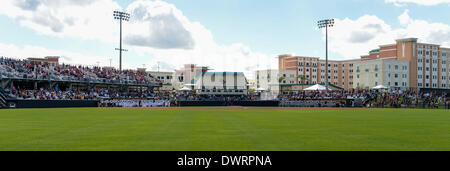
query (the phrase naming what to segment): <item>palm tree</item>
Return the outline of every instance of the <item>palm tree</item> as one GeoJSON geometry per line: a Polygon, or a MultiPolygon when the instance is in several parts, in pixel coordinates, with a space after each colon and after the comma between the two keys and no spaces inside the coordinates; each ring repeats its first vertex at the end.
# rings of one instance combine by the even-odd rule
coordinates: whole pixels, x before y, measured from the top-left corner
{"type": "Polygon", "coordinates": [[[304,84],[304,83],[306,80],[307,79],[305,75],[299,75],[298,74],[297,79],[300,79],[302,84],[304,84]]]}
{"type": "Polygon", "coordinates": [[[279,80],[280,85],[285,79],[284,77],[280,77],[279,80]]]}

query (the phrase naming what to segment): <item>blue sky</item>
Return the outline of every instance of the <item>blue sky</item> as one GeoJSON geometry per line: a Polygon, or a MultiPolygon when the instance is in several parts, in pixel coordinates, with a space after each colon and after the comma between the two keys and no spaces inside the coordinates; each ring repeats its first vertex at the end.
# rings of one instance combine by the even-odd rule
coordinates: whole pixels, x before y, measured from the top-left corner
{"type": "MultiPolygon", "coordinates": [[[[394,3],[382,0],[239,0],[165,0],[162,6],[172,6],[164,9],[177,10],[183,14],[174,14],[175,19],[168,17],[157,21],[174,27],[178,27],[177,22],[173,25],[172,21],[179,20],[181,27],[160,35],[153,33],[149,36],[143,36],[126,42],[125,47],[131,50],[124,55],[127,68],[141,67],[143,63],[149,68],[155,68],[156,60],[164,63],[164,69],[171,70],[178,67],[183,63],[196,62],[206,65],[210,65],[220,70],[235,70],[247,72],[265,66],[275,68],[274,59],[279,54],[293,53],[297,55],[324,57],[324,47],[323,32],[317,29],[316,22],[321,19],[330,18],[335,18],[343,23],[330,33],[330,50],[332,59],[346,59],[357,58],[371,48],[377,48],[378,43],[389,43],[402,36],[418,37],[423,41],[448,45],[450,37],[448,26],[450,22],[449,11],[449,1],[443,1],[437,4],[430,5],[418,0],[403,0],[411,2],[403,3],[399,0],[394,3]],[[172,43],[178,41],[184,42],[189,35],[195,43],[194,48],[158,48],[157,42],[172,43]],[[371,39],[360,42],[348,42],[347,32],[359,32],[369,35],[373,35],[371,39]],[[354,28],[358,23],[365,24],[371,23],[383,25],[383,30],[365,33],[362,29],[354,28]],[[420,33],[419,27],[432,27],[436,29],[423,29],[425,33],[420,33]],[[238,65],[233,62],[243,58],[249,58],[238,65]],[[154,42],[142,41],[153,37],[159,38],[154,42]],[[444,38],[436,39],[435,33],[441,33],[444,38]],[[404,23],[398,17],[402,15],[406,17],[404,23]],[[358,52],[350,52],[353,47],[358,48],[358,52]],[[185,31],[185,35],[176,35],[185,31]],[[203,26],[198,28],[194,23],[203,26]],[[221,58],[231,58],[230,61],[221,58]],[[208,33],[212,33],[209,40],[208,33]],[[211,63],[210,58],[215,58],[211,63]]],[[[45,26],[52,25],[51,21],[58,22],[60,18],[52,20],[51,15],[43,17],[48,19],[44,22],[32,17],[20,19],[22,12],[25,17],[29,11],[21,9],[13,12],[6,8],[0,8],[0,46],[0,55],[22,58],[29,57],[19,55],[61,55],[71,59],[64,62],[92,65],[98,61],[102,65],[109,65],[109,59],[113,58],[113,65],[116,65],[118,53],[112,50],[118,45],[117,23],[110,17],[111,23],[116,25],[107,25],[100,29],[101,25],[86,25],[92,28],[93,37],[80,37],[88,31],[82,29],[78,34],[76,29],[69,31],[71,24],[65,25],[63,32],[53,32],[45,26]],[[96,37],[95,31],[101,34],[102,30],[112,33],[96,37]],[[46,52],[51,54],[41,54],[46,52]]],[[[123,9],[136,9],[138,6],[135,0],[97,0],[112,5],[117,4],[123,9]]],[[[49,11],[56,10],[53,15],[62,16],[56,9],[60,7],[49,4],[43,4],[37,8],[36,12],[30,15],[43,16],[49,11]]],[[[130,32],[146,34],[147,29],[141,29],[140,20],[129,26],[124,26],[125,32],[130,32]]],[[[82,6],[80,13],[89,12],[96,16],[95,12],[86,10],[86,6],[82,6]]],[[[100,4],[99,14],[103,11],[113,11],[100,4]]],[[[60,0],[69,8],[72,0],[60,0]]],[[[148,9],[154,9],[158,6],[147,3],[148,9]]],[[[17,5],[14,0],[10,0],[12,6],[17,5]]],[[[16,0],[25,2],[38,0],[16,0]]],[[[106,16],[103,20],[109,20],[106,16]]]]}

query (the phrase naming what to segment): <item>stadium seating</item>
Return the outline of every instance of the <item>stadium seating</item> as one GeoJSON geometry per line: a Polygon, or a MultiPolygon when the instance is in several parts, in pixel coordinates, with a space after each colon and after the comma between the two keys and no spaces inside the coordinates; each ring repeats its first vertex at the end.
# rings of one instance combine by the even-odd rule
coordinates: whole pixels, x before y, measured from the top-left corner
{"type": "Polygon", "coordinates": [[[7,58],[0,58],[0,74],[3,78],[22,79],[44,80],[78,82],[85,82],[115,84],[131,84],[148,85],[161,84],[161,81],[155,78],[150,74],[133,70],[129,70],[119,71],[114,68],[106,67],[95,67],[77,66],[64,64],[55,66],[53,66],[43,63],[38,63],[25,60],[19,60],[7,58]]]}

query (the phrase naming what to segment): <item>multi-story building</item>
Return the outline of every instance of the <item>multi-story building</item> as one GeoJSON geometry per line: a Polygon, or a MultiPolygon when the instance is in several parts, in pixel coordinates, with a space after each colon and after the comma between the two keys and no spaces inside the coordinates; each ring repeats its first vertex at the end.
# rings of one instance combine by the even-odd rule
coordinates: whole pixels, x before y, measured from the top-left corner
{"type": "Polygon", "coordinates": [[[188,88],[200,94],[211,94],[232,95],[236,95],[247,94],[249,86],[246,78],[243,72],[208,72],[210,69],[207,67],[202,66],[198,66],[194,64],[186,64],[182,69],[176,70],[173,74],[169,73],[157,74],[158,73],[152,74],[157,77],[162,78],[161,80],[171,79],[172,81],[167,80],[167,82],[171,82],[172,85],[175,90],[179,90],[183,88],[188,88]]]}
{"type": "Polygon", "coordinates": [[[387,87],[395,87],[405,89],[409,87],[409,62],[400,60],[390,59],[375,59],[373,60],[368,60],[356,62],[354,65],[355,76],[354,77],[354,88],[359,89],[369,89],[381,85],[387,87]]]}
{"type": "MultiPolygon", "coordinates": [[[[287,70],[294,71],[296,79],[295,82],[297,84],[324,84],[326,81],[326,61],[321,59],[317,57],[307,57],[287,55],[279,55],[279,71],[287,70]]],[[[328,61],[328,75],[329,83],[334,85],[345,89],[349,89],[353,88],[353,76],[354,72],[353,67],[354,63],[360,61],[360,58],[355,60],[345,60],[341,61],[331,60],[328,61]]]]}
{"type": "Polygon", "coordinates": [[[61,57],[57,56],[46,56],[48,57],[40,58],[28,58],[27,60],[31,62],[37,62],[41,63],[39,62],[48,63],[50,65],[55,66],[59,65],[59,58],[61,57]]]}
{"type": "Polygon", "coordinates": [[[178,90],[179,89],[185,87],[185,86],[190,87],[194,86],[197,78],[201,75],[207,72],[208,72],[209,68],[204,66],[198,66],[195,64],[185,64],[184,67],[178,70],[175,70],[175,73],[173,77],[174,81],[172,82],[174,87],[178,90]]]}
{"type": "Polygon", "coordinates": [[[240,95],[247,94],[248,88],[248,83],[244,73],[240,72],[207,72],[202,75],[201,73],[196,79],[194,89],[200,94],[210,94],[231,95],[240,95]]]}
{"type": "Polygon", "coordinates": [[[278,94],[280,90],[280,84],[294,84],[298,82],[296,72],[292,70],[257,70],[259,71],[255,71],[255,89],[258,90],[262,90],[273,93],[274,94],[278,94]]]}
{"type": "Polygon", "coordinates": [[[449,70],[448,70],[450,58],[449,53],[450,53],[450,49],[441,47],[440,45],[424,43],[418,43],[418,38],[409,38],[397,40],[395,44],[381,45],[379,49],[371,51],[369,55],[360,57],[363,61],[367,61],[379,59],[392,59],[402,61],[406,61],[409,63],[408,74],[409,77],[408,82],[408,87],[415,89],[450,89],[449,80],[449,70]]]}
{"type": "MultiPolygon", "coordinates": [[[[414,89],[450,89],[450,48],[444,48],[439,45],[424,43],[418,43],[418,38],[397,39],[395,44],[380,45],[378,49],[370,51],[368,55],[363,56],[359,59],[339,61],[330,60],[328,65],[329,83],[345,89],[360,88],[370,88],[377,85],[382,85],[390,87],[396,87],[405,89],[409,88],[414,89]],[[375,66],[379,66],[378,72],[375,72],[375,66]],[[400,67],[395,71],[395,66],[400,67]],[[357,70],[361,72],[354,72],[357,70]]],[[[279,55],[279,70],[288,70],[295,71],[298,78],[297,83],[310,84],[322,83],[326,82],[325,61],[315,57],[306,57],[287,55],[279,55]]]]}
{"type": "Polygon", "coordinates": [[[146,73],[148,73],[150,74],[162,82],[162,87],[159,87],[160,90],[168,91],[172,90],[176,90],[180,88],[177,87],[172,86],[175,84],[172,82],[176,81],[172,78],[174,77],[174,72],[162,72],[154,71],[150,71],[146,73]]]}

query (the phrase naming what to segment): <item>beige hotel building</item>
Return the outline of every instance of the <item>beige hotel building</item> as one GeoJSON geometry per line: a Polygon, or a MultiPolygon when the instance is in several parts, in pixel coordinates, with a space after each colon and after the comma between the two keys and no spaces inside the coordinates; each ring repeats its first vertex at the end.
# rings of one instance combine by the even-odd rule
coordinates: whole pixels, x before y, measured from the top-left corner
{"type": "MultiPolygon", "coordinates": [[[[317,57],[309,57],[286,55],[281,55],[278,57],[279,61],[279,70],[281,71],[285,70],[294,71],[296,79],[296,84],[324,84],[326,81],[326,61],[321,59],[317,57]]],[[[353,88],[354,63],[360,61],[359,59],[355,60],[347,60],[341,61],[329,60],[328,63],[329,63],[328,70],[329,83],[334,85],[345,89],[349,89],[353,88]]]]}
{"type": "MultiPolygon", "coordinates": [[[[380,85],[393,88],[412,89],[450,89],[450,76],[449,72],[450,56],[450,48],[445,48],[435,44],[419,43],[417,38],[398,39],[394,44],[382,45],[377,49],[371,51],[369,55],[363,56],[360,59],[339,61],[329,60],[329,83],[347,90],[351,89],[370,88],[380,85]]],[[[325,76],[325,61],[317,57],[307,57],[287,55],[279,55],[279,71],[287,70],[294,71],[296,79],[296,84],[322,84],[326,81],[325,76]]]]}
{"type": "Polygon", "coordinates": [[[369,87],[376,86],[374,79],[368,79],[365,77],[373,77],[373,74],[377,74],[381,75],[380,81],[376,82],[379,85],[383,85],[389,87],[395,87],[417,89],[450,89],[449,80],[449,73],[450,49],[441,47],[440,45],[423,43],[419,43],[417,38],[398,39],[395,44],[382,45],[377,49],[371,51],[369,55],[361,57],[361,61],[354,65],[359,68],[361,72],[356,72],[357,75],[360,74],[360,78],[355,77],[354,80],[355,83],[354,88],[365,88],[369,87]],[[371,73],[373,65],[367,65],[367,63],[375,63],[384,67],[379,72],[371,73]],[[360,86],[358,87],[358,82],[360,86]]]}

